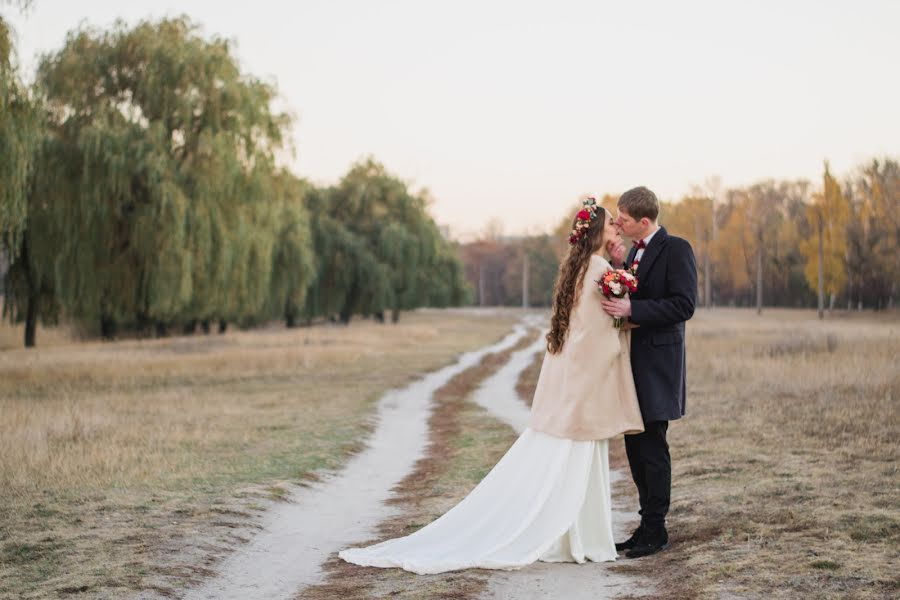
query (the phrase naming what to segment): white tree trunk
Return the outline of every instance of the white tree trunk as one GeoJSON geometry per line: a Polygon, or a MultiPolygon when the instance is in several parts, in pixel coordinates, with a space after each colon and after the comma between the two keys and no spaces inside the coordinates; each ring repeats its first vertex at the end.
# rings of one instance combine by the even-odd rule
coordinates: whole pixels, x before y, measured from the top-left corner
{"type": "Polygon", "coordinates": [[[824,319],[824,253],[823,228],[820,215],[818,223],[818,319],[824,319]]]}

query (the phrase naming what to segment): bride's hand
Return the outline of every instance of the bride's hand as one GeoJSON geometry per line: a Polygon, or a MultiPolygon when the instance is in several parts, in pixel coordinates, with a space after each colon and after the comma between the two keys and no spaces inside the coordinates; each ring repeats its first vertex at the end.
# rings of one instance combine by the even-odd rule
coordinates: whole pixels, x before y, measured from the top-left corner
{"type": "Polygon", "coordinates": [[[613,266],[619,266],[624,264],[626,253],[626,249],[624,244],[620,238],[610,240],[607,244],[607,251],[610,256],[610,261],[613,266]]]}

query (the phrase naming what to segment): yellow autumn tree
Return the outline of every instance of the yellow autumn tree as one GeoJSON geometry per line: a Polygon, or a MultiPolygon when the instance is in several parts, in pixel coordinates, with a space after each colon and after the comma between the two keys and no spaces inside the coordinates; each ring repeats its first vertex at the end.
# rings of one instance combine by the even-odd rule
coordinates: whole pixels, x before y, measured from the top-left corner
{"type": "Polygon", "coordinates": [[[752,257],[755,251],[752,246],[754,242],[745,206],[746,198],[736,190],[729,190],[730,197],[725,209],[725,219],[717,239],[712,245],[712,252],[716,259],[717,286],[720,296],[727,296],[731,302],[738,301],[742,302],[749,299],[752,289],[751,279],[753,274],[752,267],[752,257]]]}
{"type": "Polygon", "coordinates": [[[699,274],[699,289],[702,295],[702,304],[707,307],[711,306],[711,271],[713,235],[713,224],[712,220],[713,202],[711,197],[688,195],[675,203],[663,203],[661,222],[670,233],[685,238],[691,245],[697,258],[700,267],[699,274]]]}
{"type": "Polygon", "coordinates": [[[830,306],[833,307],[834,300],[847,283],[846,256],[846,229],[850,211],[849,203],[843,194],[837,181],[831,174],[826,160],[823,178],[823,188],[821,192],[813,195],[812,201],[807,210],[807,216],[814,232],[813,237],[800,242],[800,250],[806,261],[804,273],[810,288],[818,290],[818,304],[819,318],[823,318],[825,294],[830,296],[830,306]]]}

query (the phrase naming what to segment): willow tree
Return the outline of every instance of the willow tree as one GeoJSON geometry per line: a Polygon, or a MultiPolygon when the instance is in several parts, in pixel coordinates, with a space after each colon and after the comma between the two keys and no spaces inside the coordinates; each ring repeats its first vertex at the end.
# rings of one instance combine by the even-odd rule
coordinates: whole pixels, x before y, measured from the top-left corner
{"type": "MultiPolygon", "coordinates": [[[[448,244],[442,247],[440,252],[436,258],[435,265],[429,281],[427,305],[437,307],[458,306],[471,303],[472,290],[465,280],[465,269],[456,246],[448,244]]],[[[556,264],[553,263],[553,276],[556,272],[556,264]]]]}
{"type": "Polygon", "coordinates": [[[13,322],[25,324],[24,343],[27,348],[36,344],[36,325],[39,320],[49,323],[55,322],[58,313],[53,283],[53,272],[47,256],[53,237],[47,229],[48,222],[43,200],[37,187],[36,175],[46,169],[39,164],[45,154],[44,116],[40,100],[20,79],[15,62],[15,52],[8,23],[0,15],[0,255],[10,263],[3,284],[3,316],[13,322]]]}
{"type": "MultiPolygon", "coordinates": [[[[400,311],[429,304],[431,286],[435,285],[436,268],[440,265],[445,265],[451,250],[427,210],[427,197],[425,193],[415,194],[410,191],[406,183],[388,172],[382,165],[371,159],[366,159],[352,167],[335,189],[332,196],[336,213],[342,217],[342,223],[361,239],[368,240],[376,261],[387,273],[386,301],[380,308],[377,302],[369,302],[371,311],[379,314],[385,309],[390,309],[394,323],[398,320],[400,311]]],[[[453,288],[448,292],[451,299],[463,297],[464,285],[459,278],[452,278],[453,288]]],[[[351,302],[361,303],[360,299],[351,298],[351,302]]],[[[457,268],[462,271],[461,262],[457,268]]]]}
{"type": "Polygon", "coordinates": [[[316,263],[315,276],[309,286],[302,314],[308,324],[316,317],[337,318],[347,324],[355,313],[379,314],[387,303],[390,290],[388,282],[389,274],[384,264],[377,260],[368,241],[350,229],[349,224],[341,213],[341,204],[337,201],[334,188],[310,191],[305,200],[310,214],[314,251],[316,263]]]}
{"type": "Polygon", "coordinates": [[[375,314],[379,319],[383,319],[384,311],[398,304],[398,282],[405,282],[410,263],[416,263],[416,257],[411,251],[410,236],[391,212],[391,206],[402,199],[407,193],[406,186],[388,174],[382,165],[369,158],[352,166],[329,196],[333,214],[356,239],[364,241],[366,252],[359,257],[366,265],[350,283],[340,319],[346,322],[353,313],[375,314]]]}
{"type": "Polygon", "coordinates": [[[274,225],[276,232],[272,261],[272,268],[265,315],[269,318],[283,318],[287,327],[294,327],[303,310],[308,290],[315,276],[316,266],[309,216],[303,201],[309,185],[283,170],[275,180],[277,207],[274,225]]]}
{"type": "Polygon", "coordinates": [[[13,323],[24,323],[24,346],[31,347],[36,346],[36,327],[39,321],[47,325],[57,324],[59,316],[59,310],[54,263],[59,250],[55,240],[59,239],[59,230],[49,213],[47,204],[43,201],[49,187],[54,182],[53,173],[57,172],[51,159],[52,151],[47,147],[52,142],[45,139],[35,153],[35,164],[42,174],[40,178],[30,174],[25,187],[26,215],[22,231],[18,234],[15,246],[3,248],[12,257],[3,285],[3,315],[13,323]]]}
{"type": "Polygon", "coordinates": [[[387,310],[395,322],[399,319],[400,311],[426,305],[461,304],[466,298],[466,285],[462,276],[463,270],[456,248],[445,241],[427,210],[427,193],[413,194],[405,182],[387,172],[382,165],[370,158],[354,165],[336,186],[326,189],[311,189],[307,195],[307,205],[311,218],[317,267],[316,278],[310,286],[304,311],[307,322],[318,316],[337,318],[346,323],[354,314],[371,315],[383,321],[387,310]]]}
{"type": "Polygon", "coordinates": [[[27,216],[27,195],[29,179],[34,167],[37,148],[40,138],[40,114],[28,91],[19,78],[14,62],[14,52],[9,25],[0,15],[0,158],[0,236],[3,250],[11,260],[18,254],[27,216]]]}
{"type": "Polygon", "coordinates": [[[274,87],[241,72],[227,39],[205,39],[186,17],[141,23],[129,30],[121,21],[108,31],[85,28],[70,33],[62,50],[43,59],[37,74],[52,112],[55,134],[72,160],[68,167],[70,193],[62,189],[48,199],[54,219],[66,226],[57,268],[61,298],[71,317],[100,323],[103,335],[113,335],[117,322],[142,328],[154,323],[160,333],[173,323],[215,319],[246,319],[264,309],[277,231],[273,225],[278,209],[272,198],[273,155],[280,146],[288,118],[271,110],[274,87]]]}

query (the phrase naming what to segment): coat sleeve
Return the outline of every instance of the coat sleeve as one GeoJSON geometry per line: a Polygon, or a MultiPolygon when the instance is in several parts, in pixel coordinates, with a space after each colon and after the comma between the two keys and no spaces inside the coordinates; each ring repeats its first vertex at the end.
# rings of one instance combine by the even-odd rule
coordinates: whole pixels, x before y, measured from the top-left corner
{"type": "Polygon", "coordinates": [[[631,301],[631,322],[643,326],[660,327],[684,322],[693,316],[697,297],[697,273],[695,256],[689,243],[685,240],[678,238],[670,239],[666,278],[667,296],[657,299],[637,299],[631,301]]]}

